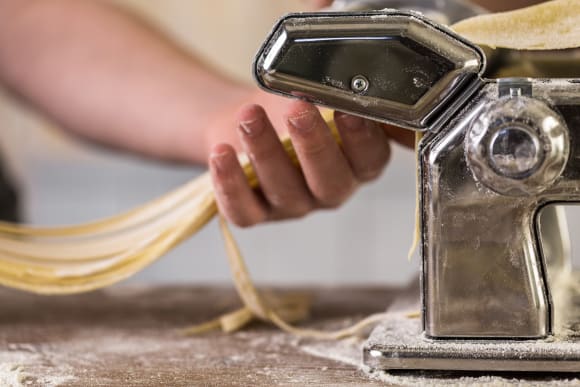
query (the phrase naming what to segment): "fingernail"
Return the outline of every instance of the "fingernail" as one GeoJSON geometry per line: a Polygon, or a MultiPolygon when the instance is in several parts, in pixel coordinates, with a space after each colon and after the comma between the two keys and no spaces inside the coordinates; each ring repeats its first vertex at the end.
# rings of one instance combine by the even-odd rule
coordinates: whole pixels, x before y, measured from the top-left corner
{"type": "Polygon", "coordinates": [[[229,154],[228,152],[220,152],[218,153],[212,153],[210,156],[210,162],[218,173],[222,173],[226,171],[227,170],[227,166],[229,154]]]}
{"type": "Polygon", "coordinates": [[[239,124],[239,129],[246,135],[250,137],[252,137],[256,136],[261,133],[263,129],[263,124],[262,126],[260,120],[256,119],[254,120],[244,121],[240,121],[239,124]]]}
{"type": "Polygon", "coordinates": [[[315,116],[314,112],[310,111],[305,111],[301,113],[288,118],[288,122],[295,128],[300,132],[304,133],[308,133],[313,129],[315,122],[315,116]]]}
{"type": "Polygon", "coordinates": [[[346,114],[339,114],[336,118],[343,127],[348,130],[358,130],[366,128],[366,123],[364,119],[360,117],[352,115],[346,114]]]}

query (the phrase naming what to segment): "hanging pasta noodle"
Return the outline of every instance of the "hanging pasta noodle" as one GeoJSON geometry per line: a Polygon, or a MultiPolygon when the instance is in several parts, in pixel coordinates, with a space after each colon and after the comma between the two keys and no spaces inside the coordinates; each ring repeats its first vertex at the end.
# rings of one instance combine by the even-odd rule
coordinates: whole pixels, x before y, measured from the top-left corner
{"type": "MultiPolygon", "coordinates": [[[[210,178],[207,174],[146,205],[124,214],[101,221],[72,227],[46,228],[36,228],[0,222],[0,284],[41,294],[69,294],[87,291],[103,287],[127,278],[161,256],[180,242],[194,234],[216,215],[217,208],[210,178]]],[[[252,186],[257,186],[257,179],[247,159],[243,164],[244,171],[252,186]]],[[[287,152],[296,163],[296,157],[290,142],[287,138],[283,143],[287,152]]]]}
{"type": "MultiPolygon", "coordinates": [[[[0,284],[31,292],[43,294],[68,294],[88,291],[107,286],[129,277],[153,262],[182,241],[193,235],[210,221],[218,213],[210,178],[207,174],[141,207],[120,215],[96,222],[72,227],[39,228],[0,222],[0,284]]],[[[578,29],[580,25],[579,2],[572,0],[557,0],[546,4],[509,13],[476,17],[453,26],[457,31],[476,43],[524,49],[549,49],[580,46],[580,36],[578,29]],[[516,21],[518,28],[512,28],[516,21]]],[[[309,306],[303,297],[262,297],[253,285],[239,250],[224,220],[220,218],[220,227],[223,234],[236,288],[244,304],[242,308],[207,323],[190,328],[186,333],[196,333],[218,328],[228,331],[236,330],[256,318],[270,322],[293,334],[322,338],[339,338],[356,334],[361,329],[383,317],[382,313],[374,315],[349,328],[335,332],[321,332],[296,328],[288,323],[306,318],[309,306]]],[[[257,178],[246,156],[240,156],[245,174],[253,187],[258,185],[257,178]]],[[[298,166],[298,161],[290,140],[285,138],[282,144],[290,157],[298,166]]]]}

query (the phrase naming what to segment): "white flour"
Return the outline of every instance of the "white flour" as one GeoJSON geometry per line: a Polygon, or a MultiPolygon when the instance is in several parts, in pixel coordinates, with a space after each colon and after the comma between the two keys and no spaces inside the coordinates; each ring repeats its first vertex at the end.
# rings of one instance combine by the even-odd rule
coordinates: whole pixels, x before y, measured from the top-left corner
{"type": "Polygon", "coordinates": [[[10,363],[2,363],[0,366],[0,385],[10,387],[15,387],[24,386],[27,378],[27,375],[23,371],[21,365],[10,363]]]}
{"type": "Polygon", "coordinates": [[[474,386],[580,386],[580,379],[557,379],[541,378],[543,380],[521,379],[499,376],[462,376],[431,373],[427,374],[416,373],[400,374],[392,374],[381,371],[373,371],[362,364],[362,349],[365,341],[361,339],[357,341],[345,340],[334,342],[321,342],[305,344],[299,346],[303,351],[314,356],[330,359],[357,367],[372,379],[384,382],[390,385],[401,386],[463,386],[467,385],[474,386]]]}
{"type": "MultiPolygon", "coordinates": [[[[483,375],[468,374],[465,376],[455,373],[420,372],[392,373],[381,371],[374,371],[363,365],[362,356],[365,339],[354,340],[350,339],[332,342],[315,342],[303,344],[299,347],[304,351],[312,355],[352,365],[358,368],[372,379],[398,386],[464,386],[468,384],[472,386],[580,386],[580,378],[544,375],[516,378],[512,376],[483,375]]],[[[415,347],[424,345],[422,338],[416,334],[420,329],[419,320],[409,320],[406,312],[415,310],[417,306],[412,301],[413,297],[402,297],[400,302],[394,302],[395,307],[389,309],[392,313],[388,324],[381,324],[375,328],[368,341],[385,344],[415,347]]],[[[580,336],[578,320],[580,311],[580,282],[576,275],[570,283],[572,291],[566,305],[561,305],[560,308],[576,313],[567,318],[568,323],[561,322],[561,335],[557,335],[548,341],[523,341],[510,344],[515,352],[527,353],[532,346],[538,350],[547,353],[556,352],[557,354],[578,353],[578,342],[571,343],[562,339],[568,335],[575,338],[580,336]]],[[[442,350],[464,351],[475,354],[485,351],[495,351],[499,353],[505,349],[505,343],[489,344],[479,344],[474,342],[450,343],[431,343],[442,350]]]]}
{"type": "MultiPolygon", "coordinates": [[[[26,372],[26,365],[27,361],[25,358],[34,357],[29,354],[22,354],[23,362],[21,364],[6,362],[0,363],[0,386],[11,387],[19,387],[35,385],[40,385],[48,387],[54,387],[59,386],[66,382],[75,379],[71,375],[62,375],[62,370],[47,370],[47,372],[42,375],[34,376],[26,372]]],[[[19,356],[19,354],[14,354],[15,356],[19,356]]]]}

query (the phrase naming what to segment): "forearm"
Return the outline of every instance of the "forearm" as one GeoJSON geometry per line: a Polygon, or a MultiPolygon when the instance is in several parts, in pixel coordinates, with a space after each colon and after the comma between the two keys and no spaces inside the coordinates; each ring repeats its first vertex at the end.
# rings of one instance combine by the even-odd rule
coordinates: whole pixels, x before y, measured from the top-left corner
{"type": "Polygon", "coordinates": [[[109,145],[164,159],[197,162],[206,160],[211,141],[205,134],[216,119],[224,114],[233,115],[233,109],[252,94],[252,90],[224,79],[208,69],[146,24],[102,2],[78,0],[0,0],[0,81],[44,112],[67,129],[83,137],[109,145]]]}

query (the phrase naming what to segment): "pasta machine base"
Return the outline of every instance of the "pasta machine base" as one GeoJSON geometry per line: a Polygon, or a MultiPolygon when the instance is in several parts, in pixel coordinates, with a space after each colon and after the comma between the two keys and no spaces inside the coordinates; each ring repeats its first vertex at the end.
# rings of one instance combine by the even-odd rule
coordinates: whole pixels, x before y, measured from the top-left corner
{"type": "Polygon", "coordinates": [[[580,372],[580,307],[580,272],[574,272],[568,286],[570,299],[557,306],[557,311],[562,318],[557,324],[554,334],[545,339],[535,340],[488,340],[450,339],[440,340],[427,338],[423,333],[420,318],[410,318],[404,313],[393,314],[374,329],[364,348],[364,363],[373,370],[443,370],[501,372],[511,371],[534,372],[580,372]]]}

